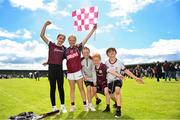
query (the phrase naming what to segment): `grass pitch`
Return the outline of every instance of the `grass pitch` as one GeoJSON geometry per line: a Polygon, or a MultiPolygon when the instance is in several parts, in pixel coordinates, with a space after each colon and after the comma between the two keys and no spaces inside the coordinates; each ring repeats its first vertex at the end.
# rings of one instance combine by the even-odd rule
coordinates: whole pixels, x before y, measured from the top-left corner
{"type": "MultiPolygon", "coordinates": [[[[180,119],[180,81],[164,82],[166,81],[162,80],[158,83],[154,79],[144,78],[145,82],[145,85],[140,85],[131,79],[128,78],[123,82],[122,93],[123,104],[122,109],[122,119],[180,119]]],[[[51,111],[51,107],[49,95],[49,83],[47,78],[42,78],[37,82],[33,79],[4,79],[0,80],[0,119],[7,119],[9,116],[17,114],[24,111],[32,111],[38,114],[46,112],[51,111]]],[[[114,108],[112,108],[113,103],[111,100],[111,113],[103,113],[102,111],[105,107],[105,97],[101,95],[98,96],[102,99],[101,105],[96,106],[97,112],[83,112],[83,107],[82,102],[78,88],[76,86],[76,111],[73,113],[69,112],[65,114],[61,113],[58,115],[56,115],[45,119],[114,119],[114,108]]],[[[64,84],[65,90],[65,102],[68,112],[70,107],[69,90],[69,85],[66,79],[64,84]]],[[[58,92],[56,92],[56,97],[57,107],[60,108],[60,103],[58,92]]],[[[95,106],[95,101],[93,98],[93,102],[95,106]]]]}

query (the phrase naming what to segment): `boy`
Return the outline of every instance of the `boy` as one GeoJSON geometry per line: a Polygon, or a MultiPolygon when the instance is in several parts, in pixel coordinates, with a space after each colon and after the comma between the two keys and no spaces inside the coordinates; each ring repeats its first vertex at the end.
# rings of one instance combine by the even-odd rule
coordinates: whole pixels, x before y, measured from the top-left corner
{"type": "Polygon", "coordinates": [[[107,81],[106,77],[108,72],[109,73],[114,74],[116,76],[121,79],[124,78],[119,74],[118,74],[115,72],[109,69],[107,69],[106,65],[102,63],[101,62],[101,58],[100,54],[96,54],[92,56],[93,62],[95,66],[96,73],[97,79],[96,83],[96,87],[98,90],[99,91],[103,91],[104,94],[106,98],[106,109],[102,112],[110,112],[110,97],[108,89],[107,81]]]}
{"type": "MultiPolygon", "coordinates": [[[[108,87],[110,91],[111,97],[115,102],[116,104],[116,110],[115,117],[120,117],[121,115],[121,91],[122,83],[122,79],[120,79],[112,74],[107,73],[109,74],[107,74],[108,87]]],[[[123,71],[128,75],[133,78],[137,80],[136,81],[142,84],[144,83],[142,79],[137,77],[127,69],[125,67],[116,57],[117,52],[115,48],[108,48],[106,52],[106,53],[109,58],[110,59],[105,62],[107,63],[105,63],[108,68],[112,70],[116,71],[116,73],[120,74],[121,71],[123,71]]]]}

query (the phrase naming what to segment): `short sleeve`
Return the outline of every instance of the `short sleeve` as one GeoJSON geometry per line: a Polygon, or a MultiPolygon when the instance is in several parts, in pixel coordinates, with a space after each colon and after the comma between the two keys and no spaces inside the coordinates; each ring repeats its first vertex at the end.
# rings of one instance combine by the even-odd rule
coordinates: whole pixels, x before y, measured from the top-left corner
{"type": "Polygon", "coordinates": [[[120,69],[124,71],[126,68],[123,63],[119,62],[119,65],[117,65],[121,68],[120,69]]]}
{"type": "Polygon", "coordinates": [[[80,45],[79,43],[77,47],[80,52],[82,51],[83,47],[82,43],[80,43],[80,45]]]}

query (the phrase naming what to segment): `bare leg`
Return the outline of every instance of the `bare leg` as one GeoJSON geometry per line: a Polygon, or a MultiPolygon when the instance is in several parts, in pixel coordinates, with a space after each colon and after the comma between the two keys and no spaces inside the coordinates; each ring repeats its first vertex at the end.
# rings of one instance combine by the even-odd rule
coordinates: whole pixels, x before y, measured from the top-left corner
{"type": "Polygon", "coordinates": [[[71,103],[74,103],[75,101],[75,80],[69,80],[70,90],[70,99],[71,103]]]}
{"type": "Polygon", "coordinates": [[[80,91],[83,102],[87,101],[86,100],[86,97],[83,83],[83,79],[79,79],[81,80],[77,80],[78,87],[80,91]]]}

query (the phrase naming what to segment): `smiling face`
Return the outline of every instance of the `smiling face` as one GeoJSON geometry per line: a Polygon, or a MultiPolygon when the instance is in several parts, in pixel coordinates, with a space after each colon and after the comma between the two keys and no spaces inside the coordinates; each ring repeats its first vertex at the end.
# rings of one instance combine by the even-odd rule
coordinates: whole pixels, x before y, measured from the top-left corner
{"type": "Polygon", "coordinates": [[[69,36],[68,40],[69,44],[71,47],[75,45],[76,43],[76,37],[74,35],[70,35],[72,36],[69,36]]]}
{"type": "Polygon", "coordinates": [[[115,58],[116,56],[116,52],[111,50],[112,51],[109,51],[107,55],[108,55],[109,58],[115,58]]]}
{"type": "Polygon", "coordinates": [[[62,45],[64,43],[65,39],[65,35],[61,34],[60,33],[57,37],[57,43],[58,45],[62,45]]]}
{"type": "Polygon", "coordinates": [[[96,54],[92,56],[93,62],[93,63],[95,66],[99,66],[101,62],[101,56],[98,54],[96,54]]]}
{"type": "Polygon", "coordinates": [[[85,47],[84,47],[82,51],[82,53],[83,57],[87,59],[87,57],[88,59],[90,55],[90,51],[89,48],[85,47]]]}

